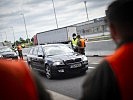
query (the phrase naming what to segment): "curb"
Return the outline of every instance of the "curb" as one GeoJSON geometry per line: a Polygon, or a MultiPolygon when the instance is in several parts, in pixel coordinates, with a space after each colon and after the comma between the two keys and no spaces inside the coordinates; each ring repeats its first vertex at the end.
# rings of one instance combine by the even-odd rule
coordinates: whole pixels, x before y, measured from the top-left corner
{"type": "Polygon", "coordinates": [[[51,95],[53,99],[54,100],[76,100],[76,99],[63,95],[53,91],[49,90],[47,90],[51,95]]]}

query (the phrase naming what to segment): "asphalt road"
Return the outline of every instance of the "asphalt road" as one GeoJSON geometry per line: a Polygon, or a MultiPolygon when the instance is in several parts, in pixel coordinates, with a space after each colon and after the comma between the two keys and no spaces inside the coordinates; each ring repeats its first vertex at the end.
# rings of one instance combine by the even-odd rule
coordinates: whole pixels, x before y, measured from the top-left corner
{"type": "Polygon", "coordinates": [[[52,80],[47,79],[45,76],[46,75],[41,75],[42,79],[43,82],[47,89],[51,90],[58,93],[68,96],[73,98],[78,99],[81,97],[82,89],[82,85],[86,77],[91,71],[95,70],[95,69],[97,65],[102,59],[102,57],[90,57],[88,58],[90,63],[90,64],[89,68],[90,67],[87,72],[87,73],[83,75],[84,74],[79,75],[67,76],[63,76],[62,78],[62,76],[52,80]]]}

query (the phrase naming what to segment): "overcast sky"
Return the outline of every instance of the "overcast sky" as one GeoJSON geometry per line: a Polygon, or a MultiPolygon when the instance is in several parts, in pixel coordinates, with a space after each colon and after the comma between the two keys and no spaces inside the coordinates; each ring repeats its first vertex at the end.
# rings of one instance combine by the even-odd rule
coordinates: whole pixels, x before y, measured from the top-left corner
{"type": "MultiPolygon", "coordinates": [[[[28,36],[30,38],[37,33],[49,30],[56,29],[57,27],[56,25],[54,13],[52,0],[0,0],[0,41],[6,40],[14,42],[13,32],[14,30],[15,40],[17,40],[21,37],[25,39],[27,38],[23,16],[22,14],[24,14],[26,25],[28,36]]],[[[58,25],[59,28],[74,24],[82,22],[87,21],[85,6],[84,2],[85,0],[53,0],[54,2],[57,19],[58,25]]],[[[88,12],[89,20],[105,16],[105,10],[112,0],[86,0],[87,3],[86,2],[88,12]]]]}

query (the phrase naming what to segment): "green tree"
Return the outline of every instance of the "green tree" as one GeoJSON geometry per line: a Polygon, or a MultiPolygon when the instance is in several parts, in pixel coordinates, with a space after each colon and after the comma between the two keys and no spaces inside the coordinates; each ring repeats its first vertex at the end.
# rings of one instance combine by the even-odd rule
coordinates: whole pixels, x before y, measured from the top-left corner
{"type": "Polygon", "coordinates": [[[20,37],[19,39],[20,43],[26,43],[26,39],[25,41],[24,39],[20,37]]]}
{"type": "Polygon", "coordinates": [[[29,37],[27,40],[26,38],[26,43],[29,43],[30,41],[29,37]]]}

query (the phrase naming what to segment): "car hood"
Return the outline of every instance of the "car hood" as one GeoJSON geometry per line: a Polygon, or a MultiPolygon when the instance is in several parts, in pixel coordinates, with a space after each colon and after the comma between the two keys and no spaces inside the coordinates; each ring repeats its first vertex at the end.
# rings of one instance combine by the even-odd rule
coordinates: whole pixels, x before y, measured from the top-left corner
{"type": "Polygon", "coordinates": [[[48,59],[52,59],[54,61],[62,61],[60,60],[66,61],[72,59],[82,58],[82,55],[81,55],[77,53],[68,53],[66,54],[61,54],[52,56],[48,56],[48,59]]]}
{"type": "Polygon", "coordinates": [[[16,53],[14,52],[4,52],[0,54],[1,55],[16,55],[16,53]]]}

